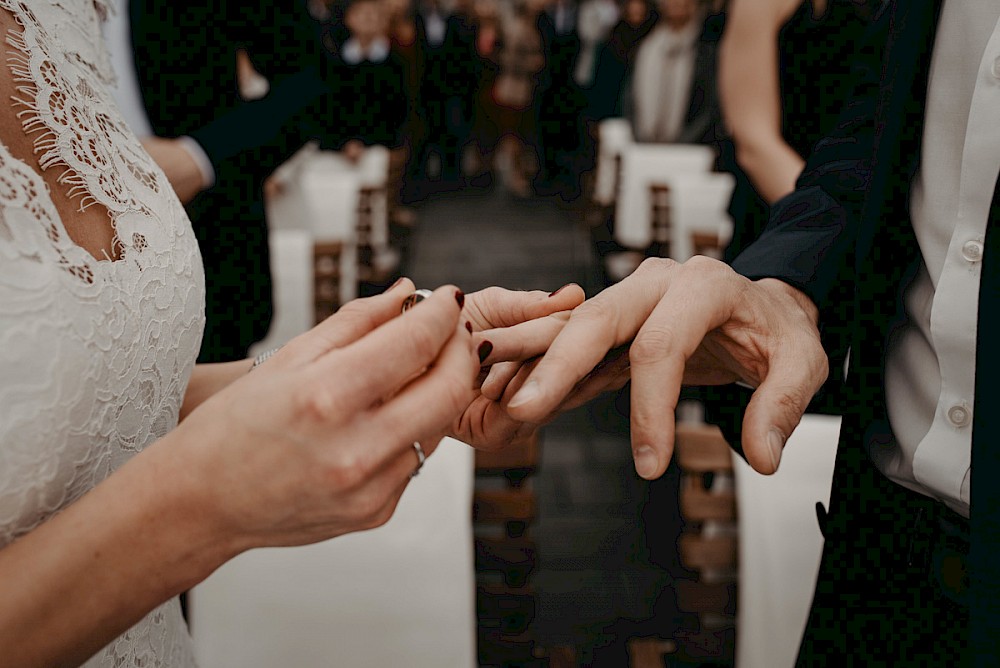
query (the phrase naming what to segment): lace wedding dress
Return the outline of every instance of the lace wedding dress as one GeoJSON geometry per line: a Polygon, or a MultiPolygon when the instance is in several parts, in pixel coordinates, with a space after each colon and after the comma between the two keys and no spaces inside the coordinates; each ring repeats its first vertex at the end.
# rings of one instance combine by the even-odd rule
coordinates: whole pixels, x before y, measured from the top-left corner
{"type": "MultiPolygon", "coordinates": [[[[21,537],[88,492],[135,454],[173,428],[200,343],[203,324],[204,282],[199,250],[186,215],[163,175],[127,128],[106,88],[112,75],[98,27],[108,0],[0,0],[0,11],[15,19],[17,27],[4,36],[4,67],[10,67],[16,90],[1,89],[33,144],[39,170],[0,141],[0,548],[21,537]],[[42,172],[54,171],[78,210],[97,205],[107,210],[115,233],[115,257],[99,260],[71,240],[42,172]]],[[[190,642],[176,599],[156,609],[86,663],[86,667],[144,668],[194,666],[190,642]]]]}

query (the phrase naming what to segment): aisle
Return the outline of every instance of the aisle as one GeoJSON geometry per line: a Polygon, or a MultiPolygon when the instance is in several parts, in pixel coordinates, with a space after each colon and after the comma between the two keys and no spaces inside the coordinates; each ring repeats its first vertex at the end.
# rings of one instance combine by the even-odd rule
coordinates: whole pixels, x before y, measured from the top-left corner
{"type": "Polygon", "coordinates": [[[568,282],[574,281],[583,284],[587,279],[590,264],[588,236],[574,222],[572,215],[547,202],[515,199],[503,193],[455,193],[441,196],[422,205],[418,211],[419,222],[411,242],[411,276],[420,287],[434,287],[451,281],[468,293],[494,284],[509,288],[553,290],[568,282]]]}
{"type": "MultiPolygon", "coordinates": [[[[532,531],[538,546],[539,566],[531,578],[536,594],[536,617],[528,633],[543,646],[571,645],[588,665],[621,667],[625,638],[647,629],[654,610],[663,616],[662,603],[657,600],[669,578],[665,569],[651,564],[641,513],[652,488],[634,474],[629,449],[625,400],[611,397],[564,416],[543,430],[541,466],[533,480],[538,498],[539,518],[532,531]]],[[[577,224],[578,215],[547,201],[514,199],[505,194],[455,194],[424,203],[418,211],[419,221],[411,242],[410,273],[419,287],[433,287],[450,281],[468,292],[495,284],[511,288],[552,290],[570,281],[581,283],[591,295],[595,289],[588,233],[577,224]]],[[[672,518],[652,518],[656,526],[670,525],[672,518]]]]}

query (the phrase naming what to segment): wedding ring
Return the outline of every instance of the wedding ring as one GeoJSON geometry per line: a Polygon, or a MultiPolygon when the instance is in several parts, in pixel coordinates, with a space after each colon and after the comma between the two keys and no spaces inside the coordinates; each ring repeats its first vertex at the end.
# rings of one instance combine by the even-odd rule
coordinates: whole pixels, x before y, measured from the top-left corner
{"type": "Polygon", "coordinates": [[[414,441],[412,445],[416,453],[418,459],[418,463],[416,468],[410,475],[411,478],[416,477],[420,472],[427,458],[419,442],[414,441]]]}
{"type": "Polygon", "coordinates": [[[432,296],[432,291],[424,289],[418,289],[404,300],[401,311],[404,313],[421,301],[432,296]]]}

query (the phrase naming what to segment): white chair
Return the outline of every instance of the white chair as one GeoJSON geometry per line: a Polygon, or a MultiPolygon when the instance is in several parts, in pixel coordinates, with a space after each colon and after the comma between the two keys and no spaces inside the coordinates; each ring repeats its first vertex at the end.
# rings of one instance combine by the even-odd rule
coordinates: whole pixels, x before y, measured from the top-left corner
{"type": "Polygon", "coordinates": [[[823,542],[815,513],[815,502],[828,503],[840,423],[839,417],[807,415],[789,439],[783,452],[779,469],[772,477],[758,474],[741,458],[734,456],[739,528],[739,578],[736,665],[748,668],[787,668],[794,665],[813,596],[823,542]]]}
{"type": "Polygon", "coordinates": [[[473,450],[463,443],[446,439],[405,491],[394,516],[383,528],[347,535],[311,546],[254,550],[231,560],[191,593],[191,626],[198,664],[215,668],[329,667],[378,668],[405,666],[412,668],[472,668],[477,665],[473,541],[470,511],[473,487],[473,450]]]}
{"type": "Polygon", "coordinates": [[[708,175],[715,158],[714,152],[710,147],[694,145],[633,144],[622,151],[620,183],[615,213],[615,239],[625,247],[640,249],[648,247],[653,240],[649,189],[651,184],[668,182],[675,177],[688,177],[699,174],[708,175]]]}
{"type": "Polygon", "coordinates": [[[620,164],[620,157],[623,151],[633,144],[633,137],[630,123],[624,118],[610,118],[601,122],[598,127],[598,151],[593,198],[594,203],[600,206],[609,206],[614,203],[617,195],[620,164]]]}
{"type": "Polygon", "coordinates": [[[670,186],[671,223],[670,230],[671,256],[678,261],[684,261],[693,255],[691,236],[696,232],[716,234],[723,245],[732,235],[732,221],[727,210],[736,179],[729,173],[709,173],[705,174],[672,176],[666,180],[670,186]]]}

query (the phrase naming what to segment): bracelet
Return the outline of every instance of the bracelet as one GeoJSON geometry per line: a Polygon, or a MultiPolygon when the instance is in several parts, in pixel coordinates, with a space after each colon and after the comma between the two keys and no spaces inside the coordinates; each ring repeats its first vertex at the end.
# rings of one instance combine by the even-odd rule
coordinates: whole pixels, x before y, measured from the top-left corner
{"type": "Polygon", "coordinates": [[[265,351],[256,356],[252,365],[249,371],[252,371],[272,357],[280,348],[280,346],[265,351]]]}

